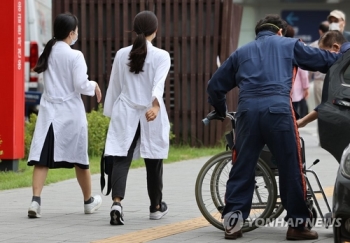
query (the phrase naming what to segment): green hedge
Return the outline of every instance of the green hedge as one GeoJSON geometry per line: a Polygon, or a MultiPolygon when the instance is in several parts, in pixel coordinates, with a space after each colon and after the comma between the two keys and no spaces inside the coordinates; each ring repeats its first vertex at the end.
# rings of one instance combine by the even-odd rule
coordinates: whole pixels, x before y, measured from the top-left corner
{"type": "Polygon", "coordinates": [[[101,103],[98,107],[97,111],[94,110],[89,113],[87,113],[88,127],[88,152],[89,156],[100,156],[102,153],[105,143],[106,136],[109,124],[110,119],[107,117],[103,115],[103,109],[101,103]]]}
{"type": "MultiPolygon", "coordinates": [[[[103,109],[101,103],[96,111],[94,110],[87,114],[88,128],[88,152],[89,156],[100,156],[104,147],[105,143],[106,136],[109,124],[109,118],[103,115],[103,109]]],[[[25,129],[25,159],[28,158],[30,146],[34,131],[37,118],[36,114],[31,114],[28,121],[26,122],[25,129]]],[[[171,130],[169,136],[171,142],[175,136],[171,130]]],[[[171,126],[172,128],[172,123],[171,126]]]]}

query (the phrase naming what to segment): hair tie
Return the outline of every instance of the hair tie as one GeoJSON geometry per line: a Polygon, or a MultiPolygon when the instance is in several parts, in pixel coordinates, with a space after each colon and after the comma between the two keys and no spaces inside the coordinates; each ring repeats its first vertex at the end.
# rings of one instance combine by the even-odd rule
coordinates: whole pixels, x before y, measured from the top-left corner
{"type": "Polygon", "coordinates": [[[281,29],[281,28],[271,23],[266,23],[261,25],[260,26],[260,27],[267,26],[273,26],[273,27],[277,28],[277,30],[281,29]]]}
{"type": "Polygon", "coordinates": [[[53,37],[54,40],[57,38],[53,37]]]}

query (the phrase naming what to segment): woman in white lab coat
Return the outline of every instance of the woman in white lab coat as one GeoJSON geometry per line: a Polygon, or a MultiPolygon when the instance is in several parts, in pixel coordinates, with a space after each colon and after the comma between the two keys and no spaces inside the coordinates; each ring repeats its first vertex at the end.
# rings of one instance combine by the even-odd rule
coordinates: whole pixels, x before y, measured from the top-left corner
{"type": "Polygon", "coordinates": [[[110,214],[111,218],[110,225],[123,225],[124,223],[121,201],[124,197],[128,172],[132,159],[140,157],[144,158],[147,172],[147,187],[150,200],[150,219],[161,219],[168,211],[166,203],[162,202],[163,176],[163,159],[167,159],[169,148],[169,136],[170,126],[165,106],[163,100],[163,96],[165,81],[169,71],[171,63],[169,53],[152,45],[151,41],[155,38],[158,26],[158,19],[152,11],[142,11],[134,17],[133,30],[137,35],[133,45],[120,49],[117,53],[113,65],[104,105],[104,114],[111,118],[107,135],[105,150],[105,156],[113,156],[112,189],[112,195],[113,203],[110,214]]]}
{"type": "Polygon", "coordinates": [[[97,83],[93,81],[88,80],[86,63],[83,55],[80,51],[74,50],[70,47],[78,40],[78,21],[77,17],[68,13],[57,15],[54,22],[54,36],[47,44],[43,52],[40,56],[34,71],[38,73],[43,73],[44,79],[44,91],[40,103],[40,108],[32,141],[27,165],[34,166],[32,187],[33,189],[33,197],[28,212],[28,217],[33,218],[41,217],[41,200],[40,196],[46,179],[49,168],[71,168],[75,167],[76,175],[84,197],[84,212],[88,214],[94,212],[100,207],[102,200],[99,195],[91,197],[91,177],[89,167],[89,160],[87,152],[87,122],[85,110],[81,95],[97,96],[97,101],[100,102],[101,98],[101,92],[97,83]]]}

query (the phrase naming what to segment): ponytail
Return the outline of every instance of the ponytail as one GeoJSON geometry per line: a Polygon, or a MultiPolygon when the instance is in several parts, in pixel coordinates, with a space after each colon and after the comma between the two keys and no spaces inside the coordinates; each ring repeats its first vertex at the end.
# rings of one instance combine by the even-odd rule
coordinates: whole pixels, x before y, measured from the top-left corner
{"type": "Polygon", "coordinates": [[[69,35],[71,31],[75,31],[78,25],[78,20],[76,16],[70,13],[64,13],[57,15],[54,21],[53,28],[53,35],[54,37],[49,41],[47,43],[44,49],[44,50],[40,56],[36,65],[33,70],[38,73],[41,73],[47,70],[49,57],[53,46],[56,42],[57,41],[64,41],[69,35]]]}
{"type": "Polygon", "coordinates": [[[33,70],[38,73],[41,73],[45,71],[48,67],[48,61],[52,48],[52,46],[56,43],[56,39],[54,38],[53,38],[49,41],[48,41],[44,49],[44,50],[40,56],[36,65],[33,70]]]}
{"type": "Polygon", "coordinates": [[[157,31],[158,26],[158,22],[157,18],[153,12],[145,10],[139,13],[135,17],[133,23],[133,30],[137,35],[137,36],[134,42],[131,50],[129,54],[129,58],[130,62],[128,64],[130,72],[137,74],[143,72],[143,68],[147,53],[147,42],[146,37],[150,36],[157,31]]]}
{"type": "Polygon", "coordinates": [[[133,44],[132,50],[130,51],[129,58],[130,62],[128,64],[130,72],[137,74],[139,74],[139,72],[143,72],[143,67],[147,53],[147,45],[145,35],[144,33],[140,33],[142,34],[138,34],[133,44]]]}

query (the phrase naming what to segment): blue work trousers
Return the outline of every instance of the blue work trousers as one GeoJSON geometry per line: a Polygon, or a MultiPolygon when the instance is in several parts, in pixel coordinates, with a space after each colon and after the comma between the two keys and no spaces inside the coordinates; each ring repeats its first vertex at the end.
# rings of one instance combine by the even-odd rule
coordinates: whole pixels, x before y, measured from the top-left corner
{"type": "Polygon", "coordinates": [[[290,97],[275,95],[276,96],[255,97],[240,99],[236,116],[237,118],[235,136],[235,148],[232,168],[227,183],[225,198],[226,205],[224,209],[223,216],[227,213],[239,210],[242,212],[244,220],[248,217],[252,204],[252,199],[255,186],[255,168],[262,148],[266,143],[276,160],[279,172],[279,187],[282,204],[287,211],[285,219],[288,222],[293,222],[294,227],[301,227],[310,215],[306,202],[306,184],[302,169],[301,146],[290,97]],[[294,224],[301,221],[304,222],[297,225],[294,224]]]}

